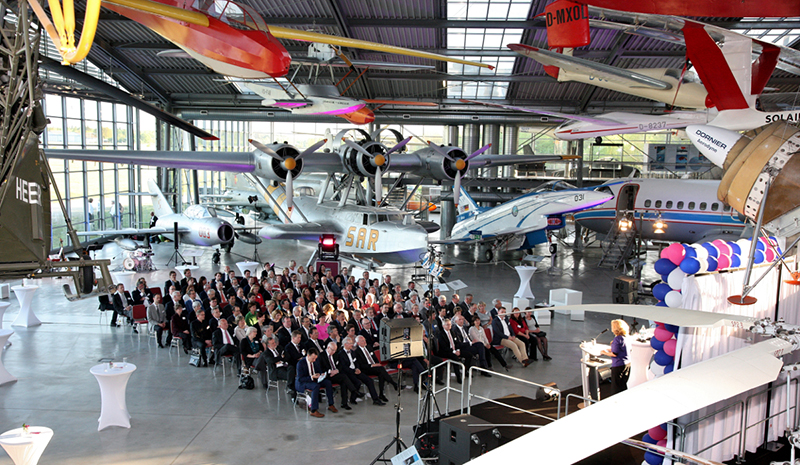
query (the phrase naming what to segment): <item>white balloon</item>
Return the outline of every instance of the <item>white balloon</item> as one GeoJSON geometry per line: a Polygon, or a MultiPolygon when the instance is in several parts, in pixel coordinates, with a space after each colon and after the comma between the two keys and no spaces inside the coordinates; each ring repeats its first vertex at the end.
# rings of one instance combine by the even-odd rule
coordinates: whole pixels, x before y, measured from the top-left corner
{"type": "Polygon", "coordinates": [[[680,308],[682,301],[682,296],[680,292],[674,290],[667,293],[664,300],[668,307],[673,308],[680,308]]]}
{"type": "Polygon", "coordinates": [[[701,245],[697,244],[693,244],[692,246],[696,251],[697,255],[697,259],[701,261],[701,263],[705,260],[706,262],[709,255],[709,253],[707,249],[701,245]]]}
{"type": "Polygon", "coordinates": [[[741,239],[735,242],[739,245],[739,246],[741,250],[740,257],[744,257],[745,262],[749,256],[750,250],[752,244],[750,239],[741,239]]]}
{"type": "Polygon", "coordinates": [[[656,378],[657,377],[664,375],[664,369],[665,367],[659,365],[653,361],[650,364],[650,370],[656,378]]]}
{"type": "Polygon", "coordinates": [[[704,258],[706,259],[699,260],[700,268],[696,274],[699,274],[704,273],[708,271],[708,258],[704,258]]]}
{"type": "Polygon", "coordinates": [[[670,287],[674,290],[680,290],[684,279],[687,275],[678,267],[673,270],[673,271],[669,273],[667,281],[670,287]]]}

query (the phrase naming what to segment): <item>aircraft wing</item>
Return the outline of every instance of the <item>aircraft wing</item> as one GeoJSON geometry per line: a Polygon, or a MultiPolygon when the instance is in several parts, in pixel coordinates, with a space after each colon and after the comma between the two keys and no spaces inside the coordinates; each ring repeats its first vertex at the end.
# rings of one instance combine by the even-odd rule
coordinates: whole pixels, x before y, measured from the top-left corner
{"type": "Polygon", "coordinates": [[[217,137],[182,119],[153,105],[134,97],[123,91],[89,75],[69,66],[64,66],[55,60],[39,55],[40,67],[86,86],[124,103],[146,112],[167,123],[184,130],[204,140],[219,140],[217,137]]]}
{"type": "Polygon", "coordinates": [[[555,465],[571,464],[657,425],[771,382],[777,378],[783,365],[777,357],[793,350],[791,343],[774,338],[678,370],[615,395],[551,423],[470,461],[470,465],[490,465],[515,462],[535,451],[537,462],[555,465]],[[615,423],[613,428],[600,427],[629,409],[631,405],[648,405],[648,410],[625,416],[625,421],[615,423]],[[564,438],[581,438],[570,442],[569,447],[564,447],[564,438]]]}
{"type": "MultiPolygon", "coordinates": [[[[151,234],[169,234],[174,232],[173,228],[156,227],[152,228],[129,228],[105,230],[89,231],[77,231],[77,236],[125,236],[151,234]]],[[[181,227],[177,228],[179,233],[190,232],[190,228],[181,227]]]]}
{"type": "Polygon", "coordinates": [[[258,235],[266,239],[285,239],[308,240],[318,240],[321,235],[326,234],[334,234],[339,236],[343,233],[339,226],[333,223],[325,222],[311,222],[307,223],[277,224],[270,224],[266,225],[259,230],[258,235]]]}
{"type": "Polygon", "coordinates": [[[670,83],[628,70],[547,50],[522,44],[511,44],[507,47],[546,66],[554,66],[573,73],[590,75],[602,79],[632,87],[647,88],[662,90],[668,90],[673,87],[670,83]]]}
{"type": "Polygon", "coordinates": [[[544,110],[500,104],[481,101],[469,100],[461,99],[460,101],[464,103],[476,104],[480,105],[530,113],[538,114],[571,120],[581,121],[606,126],[617,126],[622,122],[602,118],[585,116],[544,110]]]}
{"type": "Polygon", "coordinates": [[[204,170],[240,172],[252,172],[255,168],[255,159],[252,153],[248,152],[161,151],[152,151],[80,150],[46,149],[45,154],[51,158],[129,164],[134,163],[143,165],[204,170]]]}
{"type": "Polygon", "coordinates": [[[683,327],[706,327],[731,326],[743,328],[749,328],[756,319],[752,317],[720,313],[715,313],[679,308],[669,308],[644,305],[585,304],[587,305],[567,306],[563,309],[579,310],[627,316],[645,320],[651,320],[683,327]]]}

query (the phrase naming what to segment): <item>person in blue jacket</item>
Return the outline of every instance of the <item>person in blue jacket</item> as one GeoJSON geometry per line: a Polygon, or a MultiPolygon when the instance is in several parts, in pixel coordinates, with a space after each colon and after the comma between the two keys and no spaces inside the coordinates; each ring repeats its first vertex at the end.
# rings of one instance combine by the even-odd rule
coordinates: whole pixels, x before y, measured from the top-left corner
{"type": "Polygon", "coordinates": [[[603,350],[601,353],[612,358],[612,366],[611,370],[612,384],[614,388],[614,394],[621,392],[627,389],[627,383],[630,372],[630,366],[628,363],[628,356],[625,338],[628,334],[629,327],[625,320],[617,319],[611,321],[611,329],[615,336],[611,343],[609,350],[603,350]]]}

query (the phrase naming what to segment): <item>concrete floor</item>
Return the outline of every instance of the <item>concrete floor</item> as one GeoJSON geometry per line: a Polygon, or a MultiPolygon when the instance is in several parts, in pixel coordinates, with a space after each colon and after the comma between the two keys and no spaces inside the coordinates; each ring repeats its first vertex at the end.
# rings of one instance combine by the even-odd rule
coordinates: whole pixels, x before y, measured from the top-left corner
{"type": "MultiPolygon", "coordinates": [[[[362,402],[351,411],[325,415],[324,419],[307,419],[304,410],[292,407],[286,395],[271,390],[268,397],[260,386],[251,391],[239,390],[237,377],[212,376],[211,369],[188,366],[188,356],[156,347],[146,334],[134,335],[128,327],[113,328],[99,323],[96,298],[71,303],[64,298],[61,287],[65,280],[41,279],[32,304],[43,325],[31,328],[13,326],[12,345],[2,353],[4,366],[20,380],[0,387],[0,424],[4,431],[26,424],[48,426],[54,430],[54,437],[42,457],[40,464],[240,464],[267,459],[267,463],[310,463],[324,460],[347,463],[369,463],[394,435],[394,397],[385,408],[362,402]],[[106,356],[120,362],[124,356],[137,367],[127,387],[127,404],[131,417],[131,429],[113,427],[97,432],[100,403],[99,386],[88,370],[106,356]]],[[[539,383],[555,382],[562,388],[580,385],[578,342],[593,337],[609,325],[610,316],[587,313],[585,322],[574,322],[558,314],[549,327],[542,327],[549,334],[551,362],[538,361],[525,370],[518,365],[509,374],[539,383]]],[[[620,272],[596,268],[601,254],[599,248],[577,253],[562,247],[557,260],[564,273],[553,276],[546,272],[550,261],[541,263],[531,285],[537,301],[546,301],[550,288],[566,287],[582,291],[584,304],[610,302],[612,279],[620,272]]],[[[518,254],[501,257],[510,261],[496,264],[471,264],[468,252],[454,252],[448,260],[455,263],[451,276],[467,284],[476,301],[511,300],[520,283],[512,266],[519,264],[518,254]]],[[[259,245],[260,258],[285,266],[290,258],[305,263],[312,249],[295,241],[275,241],[259,245]]],[[[499,378],[477,378],[472,389],[489,398],[514,393],[533,395],[529,387],[499,378]]],[[[408,389],[404,392],[401,435],[410,445],[417,412],[416,395],[408,389]]],[[[170,270],[164,266],[172,251],[172,244],[156,244],[158,271],[144,274],[151,285],[162,285],[170,270]]],[[[392,275],[395,282],[406,283],[414,272],[411,266],[381,269],[392,275]]],[[[112,243],[97,254],[97,258],[113,258],[112,268],[119,267],[123,257],[112,243]]],[[[208,252],[197,261],[201,267],[195,275],[211,276],[216,269],[208,252]]],[[[13,294],[3,322],[7,329],[17,314],[18,304],[13,294]]],[[[252,257],[252,246],[239,243],[233,251],[252,257]]],[[[223,254],[223,265],[242,260],[239,256],[223,254]]],[[[12,463],[7,455],[0,453],[0,465],[12,463]]],[[[543,247],[536,254],[549,255],[543,247]]],[[[444,397],[439,398],[440,407],[444,410],[444,397]]],[[[459,401],[451,397],[451,407],[459,401]]]]}

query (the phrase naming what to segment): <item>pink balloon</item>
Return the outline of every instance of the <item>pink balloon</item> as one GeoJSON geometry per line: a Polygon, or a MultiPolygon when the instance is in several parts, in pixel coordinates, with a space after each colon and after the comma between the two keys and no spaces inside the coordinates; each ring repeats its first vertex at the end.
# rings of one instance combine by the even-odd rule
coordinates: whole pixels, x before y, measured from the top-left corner
{"type": "Polygon", "coordinates": [[[658,340],[664,342],[669,341],[673,336],[675,334],[661,327],[657,327],[655,330],[654,337],[658,340]]]}
{"type": "Polygon", "coordinates": [[[670,254],[669,249],[669,247],[662,249],[660,253],[660,258],[669,259],[670,254]]]}
{"type": "Polygon", "coordinates": [[[660,322],[655,322],[657,327],[661,328],[665,328],[665,324],[660,322]]]}
{"type": "Polygon", "coordinates": [[[666,439],[662,439],[657,442],[657,445],[661,447],[666,447],[666,439]]]}
{"type": "Polygon", "coordinates": [[[677,343],[676,339],[668,339],[664,344],[663,349],[667,355],[669,355],[673,357],[675,356],[676,348],[676,343],[677,343]]]}
{"type": "Polygon", "coordinates": [[[679,243],[674,243],[663,250],[667,253],[665,258],[669,259],[674,265],[679,265],[683,259],[685,254],[685,250],[683,246],[679,243]]]}
{"type": "Polygon", "coordinates": [[[656,426],[647,431],[649,433],[651,438],[657,441],[660,441],[665,439],[667,435],[667,431],[660,427],[660,426],[656,426]]]}
{"type": "Polygon", "coordinates": [[[773,249],[768,246],[766,250],[765,251],[765,259],[767,262],[771,262],[775,260],[776,256],[775,251],[774,253],[773,249]]]}
{"type": "Polygon", "coordinates": [[[726,256],[730,256],[733,252],[729,244],[728,245],[725,241],[719,240],[719,244],[717,241],[714,241],[714,244],[717,248],[719,250],[720,256],[724,255],[726,256]]]}
{"type": "Polygon", "coordinates": [[[718,262],[717,270],[726,269],[730,267],[731,265],[730,256],[728,255],[720,255],[718,262]]]}

